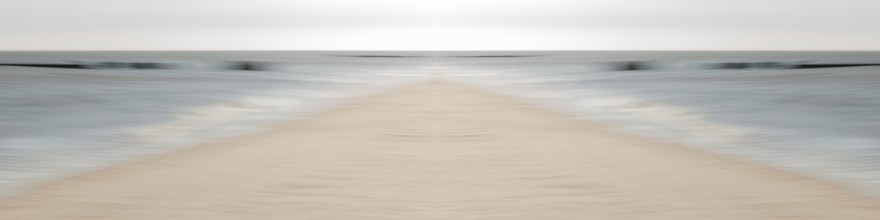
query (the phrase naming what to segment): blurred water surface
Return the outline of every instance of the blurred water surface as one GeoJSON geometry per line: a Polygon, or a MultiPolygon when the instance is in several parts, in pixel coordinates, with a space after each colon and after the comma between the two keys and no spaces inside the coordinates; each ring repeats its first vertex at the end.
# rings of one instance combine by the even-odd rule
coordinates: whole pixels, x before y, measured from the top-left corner
{"type": "Polygon", "coordinates": [[[588,119],[612,124],[621,130],[660,138],[719,153],[728,154],[842,182],[869,193],[880,193],[880,117],[875,114],[880,108],[880,67],[863,67],[804,69],[763,68],[747,69],[710,69],[706,65],[719,62],[765,62],[798,63],[804,62],[851,63],[880,62],[880,52],[636,52],[363,52],[330,51],[323,52],[0,52],[0,63],[155,62],[169,64],[168,69],[70,69],[0,66],[0,190],[9,193],[40,182],[147,155],[160,153],[223,137],[254,131],[276,122],[289,120],[369,94],[420,81],[438,79],[455,81],[525,98],[529,101],[588,119]],[[614,71],[612,63],[621,61],[650,61],[650,68],[636,71],[614,71]],[[228,70],[229,61],[259,61],[267,65],[263,71],[228,70]]]}

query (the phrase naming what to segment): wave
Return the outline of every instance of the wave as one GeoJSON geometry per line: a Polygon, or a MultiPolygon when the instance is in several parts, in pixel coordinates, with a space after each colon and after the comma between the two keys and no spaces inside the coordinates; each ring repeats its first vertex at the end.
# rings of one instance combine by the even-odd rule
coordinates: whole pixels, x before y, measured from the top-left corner
{"type": "MultiPolygon", "coordinates": [[[[777,127],[775,123],[796,120],[797,124],[804,124],[828,122],[828,118],[810,118],[812,110],[796,109],[785,109],[789,115],[785,118],[779,118],[780,111],[768,111],[775,103],[764,101],[782,98],[803,97],[801,93],[778,93],[772,92],[788,89],[795,91],[796,87],[770,87],[777,84],[759,82],[737,85],[737,80],[754,80],[755,73],[738,76],[722,75],[725,89],[699,97],[689,93],[702,91],[709,92],[712,85],[697,87],[691,79],[699,78],[701,74],[691,73],[652,73],[643,78],[639,73],[625,74],[602,72],[585,72],[583,77],[562,77],[558,74],[533,73],[499,74],[495,77],[460,77],[455,80],[502,93],[523,98],[527,101],[570,114],[586,120],[604,122],[614,129],[634,134],[663,140],[718,154],[726,155],[840,183],[867,195],[880,197],[880,162],[879,140],[841,131],[817,134],[811,129],[777,127]],[[756,91],[749,93],[737,93],[735,89],[748,89],[756,91]],[[666,86],[644,87],[645,84],[662,84],[666,86]],[[751,97],[751,93],[768,95],[751,97]],[[747,109],[768,109],[763,111],[747,109]]],[[[825,99],[810,97],[804,104],[816,105],[810,109],[821,110],[830,105],[841,107],[865,108],[871,106],[837,103],[816,103],[825,99]]],[[[830,93],[840,92],[847,97],[860,89],[836,90],[829,86],[826,90],[830,93]]],[[[792,77],[784,86],[797,82],[797,77],[792,77]]],[[[826,126],[842,126],[848,123],[840,121],[841,125],[830,124],[826,126]]],[[[709,73],[701,76],[712,80],[709,73]]],[[[807,106],[791,105],[795,107],[811,108],[807,106]]],[[[844,126],[837,129],[850,129],[844,126]]],[[[839,120],[846,119],[840,115],[839,120]]]]}

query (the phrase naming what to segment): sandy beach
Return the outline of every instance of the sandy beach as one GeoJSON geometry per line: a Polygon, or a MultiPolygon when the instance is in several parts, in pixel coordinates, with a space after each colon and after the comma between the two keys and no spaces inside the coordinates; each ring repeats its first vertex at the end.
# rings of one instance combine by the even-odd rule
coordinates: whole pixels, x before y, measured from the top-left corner
{"type": "Polygon", "coordinates": [[[671,220],[694,219],[732,220],[753,219],[811,219],[866,220],[880,218],[880,203],[853,193],[829,182],[663,142],[612,131],[600,124],[574,120],[566,115],[532,106],[517,99],[446,82],[433,82],[409,86],[364,98],[356,102],[282,125],[270,131],[199,146],[49,183],[16,197],[0,202],[0,220],[82,219],[147,220],[165,219],[220,220],[247,219],[359,220],[364,219],[447,219],[454,220],[481,219],[667,219],[671,220]]]}

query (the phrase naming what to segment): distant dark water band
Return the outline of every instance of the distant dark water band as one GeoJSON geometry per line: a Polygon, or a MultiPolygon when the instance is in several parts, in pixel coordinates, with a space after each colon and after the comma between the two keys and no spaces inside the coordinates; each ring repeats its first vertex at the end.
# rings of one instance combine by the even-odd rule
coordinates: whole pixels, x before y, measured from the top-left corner
{"type": "Polygon", "coordinates": [[[368,58],[513,58],[530,57],[547,56],[545,55],[473,55],[451,56],[427,56],[405,55],[332,55],[330,56],[343,57],[368,58]]]}
{"type": "MultiPolygon", "coordinates": [[[[718,63],[707,63],[704,68],[715,69],[804,69],[829,68],[857,67],[868,66],[880,66],[880,63],[796,63],[774,62],[722,62],[718,63]]],[[[80,69],[175,69],[175,64],[148,62],[96,62],[93,63],[0,63],[0,66],[13,66],[47,68],[80,69]]],[[[545,55],[484,55],[462,56],[421,56],[399,55],[330,55],[332,56],[362,58],[517,58],[543,56],[545,55]]],[[[603,64],[610,67],[611,70],[620,71],[629,71],[659,69],[655,65],[656,63],[649,61],[624,61],[622,62],[608,62],[603,64]]],[[[273,64],[269,62],[247,61],[228,61],[220,68],[230,70],[259,71],[270,70],[273,64]]]]}

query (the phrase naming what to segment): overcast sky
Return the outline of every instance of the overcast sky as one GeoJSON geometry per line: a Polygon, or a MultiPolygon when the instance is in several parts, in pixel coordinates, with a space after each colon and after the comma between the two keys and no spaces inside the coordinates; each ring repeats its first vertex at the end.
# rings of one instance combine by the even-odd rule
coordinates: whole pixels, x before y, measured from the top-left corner
{"type": "Polygon", "coordinates": [[[0,50],[313,50],[876,50],[880,49],[880,1],[870,0],[236,0],[0,0],[0,50]]]}

